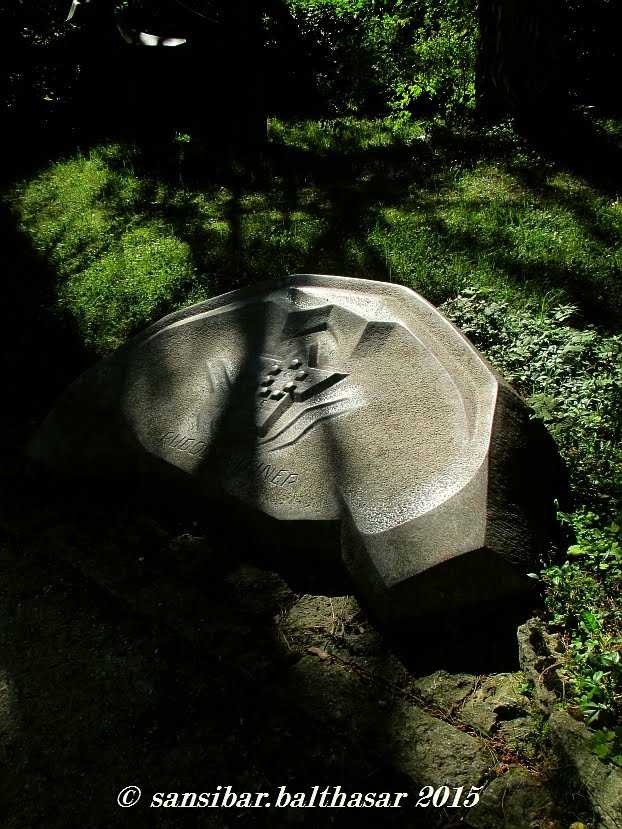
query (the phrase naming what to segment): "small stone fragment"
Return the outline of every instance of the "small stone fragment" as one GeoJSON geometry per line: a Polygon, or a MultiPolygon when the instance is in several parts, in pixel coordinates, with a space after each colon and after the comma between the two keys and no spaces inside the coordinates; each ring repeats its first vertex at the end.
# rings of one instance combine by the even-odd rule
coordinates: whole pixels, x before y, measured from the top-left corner
{"type": "Polygon", "coordinates": [[[592,807],[600,822],[599,826],[603,829],[619,829],[622,825],[622,769],[602,761],[590,750],[592,733],[586,725],[575,720],[566,711],[554,711],[549,718],[549,728],[553,744],[564,759],[574,770],[579,780],[584,787],[592,807]]]}

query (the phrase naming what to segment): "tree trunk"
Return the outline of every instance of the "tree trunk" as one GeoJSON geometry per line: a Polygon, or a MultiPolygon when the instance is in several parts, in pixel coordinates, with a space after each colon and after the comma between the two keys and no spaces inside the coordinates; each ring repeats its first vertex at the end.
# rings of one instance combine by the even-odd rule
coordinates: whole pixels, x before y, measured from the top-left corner
{"type": "Polygon", "coordinates": [[[566,102],[566,89],[561,45],[564,26],[564,0],[480,0],[478,10],[480,35],[476,75],[476,103],[478,111],[484,115],[497,116],[505,114],[538,115],[563,106],[566,102]]]}

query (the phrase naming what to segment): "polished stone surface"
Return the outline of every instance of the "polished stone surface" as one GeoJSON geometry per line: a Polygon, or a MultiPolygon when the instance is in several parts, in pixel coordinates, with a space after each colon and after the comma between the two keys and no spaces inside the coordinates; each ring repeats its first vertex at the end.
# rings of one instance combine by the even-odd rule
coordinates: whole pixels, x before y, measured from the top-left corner
{"type": "Polygon", "coordinates": [[[314,522],[342,522],[342,556],[368,609],[389,626],[407,617],[499,601],[518,593],[527,585],[524,576],[546,546],[556,458],[523,403],[460,332],[426,300],[403,286],[334,276],[300,275],[220,296],[165,317],[84,374],[67,391],[31,443],[31,456],[64,471],[110,474],[138,468],[152,476],[149,459],[185,472],[208,498],[225,492],[233,501],[277,520],[276,542],[295,549],[298,529],[313,533],[314,522]]]}

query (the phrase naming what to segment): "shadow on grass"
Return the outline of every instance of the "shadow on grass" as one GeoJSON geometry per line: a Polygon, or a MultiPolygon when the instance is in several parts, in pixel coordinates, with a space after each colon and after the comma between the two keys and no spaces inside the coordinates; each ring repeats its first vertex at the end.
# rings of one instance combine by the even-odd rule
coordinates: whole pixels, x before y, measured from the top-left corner
{"type": "Polygon", "coordinates": [[[592,187],[604,194],[614,198],[618,197],[622,191],[622,146],[608,135],[592,118],[577,110],[562,110],[552,107],[550,111],[537,119],[526,117],[520,118],[517,123],[518,132],[540,153],[546,158],[571,171],[585,180],[592,187]]]}
{"type": "MultiPolygon", "coordinates": [[[[621,319],[622,297],[618,266],[611,260],[593,271],[568,254],[551,255],[546,249],[547,233],[553,243],[555,226],[539,230],[540,240],[531,241],[528,260],[507,231],[513,220],[503,203],[480,204],[487,227],[459,227],[446,221],[448,206],[443,195],[452,192],[466,171],[474,171],[480,161],[505,171],[534,205],[570,212],[584,260],[589,258],[589,245],[616,248],[620,233],[616,222],[599,212],[591,200],[613,190],[594,182],[590,200],[581,189],[563,189],[549,182],[552,176],[565,170],[532,154],[526,161],[515,139],[508,146],[493,133],[479,133],[470,128],[450,134],[439,129],[423,140],[393,138],[389,145],[363,145],[355,130],[332,125],[293,146],[277,138],[253,158],[202,157],[200,147],[191,147],[183,158],[173,152],[161,160],[155,177],[170,193],[154,209],[144,203],[145,216],[156,213],[169,221],[176,235],[188,243],[199,272],[210,274],[210,290],[220,292],[291,272],[324,272],[400,281],[419,290],[438,305],[480,270],[503,280],[520,296],[542,297],[552,290],[561,291],[560,300],[578,305],[586,321],[615,328],[621,319]],[[228,193],[222,216],[227,226],[225,243],[216,238],[196,197],[211,198],[219,189],[228,193]],[[387,210],[412,225],[411,240],[387,233],[387,210]],[[546,245],[536,261],[536,244],[546,245]],[[275,220],[267,220],[268,213],[279,214],[275,220]]],[[[138,169],[148,178],[152,173],[142,160],[138,169]]],[[[529,220],[529,209],[520,214],[529,220]]]]}
{"type": "Polygon", "coordinates": [[[29,237],[19,229],[16,218],[4,203],[0,202],[0,233],[3,243],[3,274],[2,287],[5,306],[3,329],[5,344],[1,354],[3,382],[7,396],[0,412],[4,434],[12,436],[5,444],[5,468],[13,470],[21,465],[20,455],[29,432],[52,405],[61,388],[88,366],[95,356],[85,348],[74,321],[69,314],[61,314],[56,308],[53,286],[57,278],[53,269],[43,256],[33,249],[29,237]]]}
{"type": "MultiPolygon", "coordinates": [[[[122,339],[155,318],[188,302],[294,272],[323,272],[403,282],[438,305],[466,286],[492,283],[521,303],[557,292],[560,302],[576,304],[586,321],[609,328],[618,327],[622,312],[622,285],[615,251],[620,234],[616,215],[598,204],[612,188],[599,189],[596,180],[574,179],[568,187],[558,182],[568,168],[539,157],[529,143],[504,128],[474,128],[471,123],[449,130],[430,125],[427,134],[391,134],[385,126],[334,122],[309,128],[299,125],[274,127],[270,143],[246,152],[189,139],[94,149],[111,177],[94,203],[108,215],[111,231],[101,236],[107,250],[123,249],[122,237],[131,229],[149,225],[181,241],[187,253],[188,279],[168,281],[155,304],[139,295],[141,274],[128,294],[130,306],[120,313],[133,317],[120,326],[122,339]],[[466,180],[484,185],[488,169],[504,175],[513,192],[493,188],[478,195],[460,193],[466,180]],[[139,186],[128,196],[123,182],[131,180],[139,186]],[[566,235],[578,254],[562,249],[566,235]],[[517,236],[513,224],[533,226],[517,236]]],[[[71,233],[71,226],[58,225],[59,242],[71,233]]],[[[74,240],[76,267],[80,271],[79,243],[74,240]]],[[[117,267],[114,254],[105,267],[117,267]]],[[[109,275],[106,290],[112,290],[114,281],[109,275]]],[[[114,319],[104,326],[114,330],[114,319]]]]}

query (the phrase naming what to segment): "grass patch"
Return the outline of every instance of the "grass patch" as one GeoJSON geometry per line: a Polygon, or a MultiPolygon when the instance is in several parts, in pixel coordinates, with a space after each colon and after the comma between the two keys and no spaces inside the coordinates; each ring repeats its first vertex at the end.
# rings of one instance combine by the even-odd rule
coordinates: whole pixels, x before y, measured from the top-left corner
{"type": "Polygon", "coordinates": [[[166,220],[145,210],[145,206],[164,196],[164,191],[153,183],[143,181],[130,170],[120,173],[111,166],[121,153],[105,149],[85,157],[58,163],[33,181],[16,188],[13,198],[21,219],[21,226],[31,238],[33,247],[53,265],[58,278],[54,287],[59,311],[68,311],[74,318],[86,345],[101,354],[113,349],[139,328],[169,309],[192,283],[195,275],[189,245],[176,236],[166,220]]]}
{"type": "Polygon", "coordinates": [[[622,317],[621,265],[622,205],[571,174],[548,163],[526,149],[509,129],[445,131],[432,124],[404,124],[343,119],[331,122],[271,123],[271,142],[259,163],[222,165],[208,180],[197,180],[199,165],[185,145],[170,164],[149,168],[135,148],[120,145],[95,149],[89,154],[59,162],[40,175],[15,187],[8,196],[31,243],[55,266],[58,305],[73,314],[87,343],[102,354],[159,315],[207,295],[292,272],[308,271],[372,277],[407,284],[438,304],[468,288],[484,288],[518,308],[526,301],[542,302],[553,290],[561,303],[575,304],[586,321],[612,326],[622,317]]]}
{"type": "Polygon", "coordinates": [[[130,334],[169,307],[172,300],[183,292],[184,288],[192,283],[193,271],[188,245],[177,238],[163,222],[149,221],[137,227],[125,229],[103,252],[101,256],[60,286],[58,292],[60,306],[71,311],[75,316],[86,343],[101,350],[113,348],[121,344],[130,334]]]}

